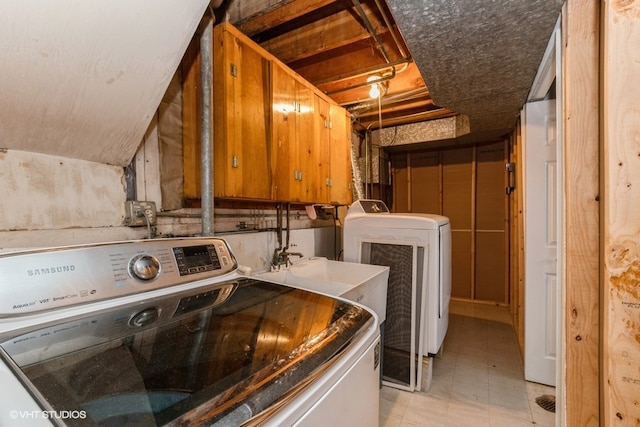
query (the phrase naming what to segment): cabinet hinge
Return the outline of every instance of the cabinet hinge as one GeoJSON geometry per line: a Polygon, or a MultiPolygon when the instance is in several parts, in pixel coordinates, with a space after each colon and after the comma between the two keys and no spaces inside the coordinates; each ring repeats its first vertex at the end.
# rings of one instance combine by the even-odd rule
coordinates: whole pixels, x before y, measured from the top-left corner
{"type": "Polygon", "coordinates": [[[233,168],[238,168],[238,158],[235,154],[231,159],[231,164],[233,168]]]}
{"type": "Polygon", "coordinates": [[[230,66],[230,73],[233,77],[237,77],[237,66],[235,64],[231,63],[230,66]]]}

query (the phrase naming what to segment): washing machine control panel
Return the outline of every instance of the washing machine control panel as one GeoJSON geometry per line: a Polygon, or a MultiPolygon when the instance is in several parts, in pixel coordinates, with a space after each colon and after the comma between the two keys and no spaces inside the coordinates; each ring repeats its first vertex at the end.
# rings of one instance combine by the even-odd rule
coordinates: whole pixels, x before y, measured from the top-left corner
{"type": "Polygon", "coordinates": [[[383,201],[379,200],[365,199],[361,199],[353,203],[349,209],[349,213],[359,213],[376,214],[389,213],[389,209],[383,201]]]}
{"type": "Polygon", "coordinates": [[[237,262],[226,242],[217,238],[183,238],[133,241],[77,246],[5,254],[0,256],[0,317],[25,314],[119,297],[182,284],[197,280],[212,279],[231,273],[237,268],[237,262]]]}

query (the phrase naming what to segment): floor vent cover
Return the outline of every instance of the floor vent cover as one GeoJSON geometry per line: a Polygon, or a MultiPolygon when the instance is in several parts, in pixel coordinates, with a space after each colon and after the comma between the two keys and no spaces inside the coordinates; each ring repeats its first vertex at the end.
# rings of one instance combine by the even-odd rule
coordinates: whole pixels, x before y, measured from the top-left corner
{"type": "Polygon", "coordinates": [[[550,412],[554,412],[555,414],[555,396],[551,395],[546,395],[546,394],[536,398],[535,400],[538,405],[544,409],[550,412]]]}

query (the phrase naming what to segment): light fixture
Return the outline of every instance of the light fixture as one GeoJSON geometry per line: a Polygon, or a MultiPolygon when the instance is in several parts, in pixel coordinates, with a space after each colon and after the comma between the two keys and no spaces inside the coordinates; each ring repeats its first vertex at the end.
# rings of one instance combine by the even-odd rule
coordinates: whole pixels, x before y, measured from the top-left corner
{"type": "Polygon", "coordinates": [[[378,83],[373,83],[372,85],[371,83],[371,88],[369,92],[369,96],[372,98],[377,98],[380,96],[380,92],[378,83]]]}
{"type": "Polygon", "coordinates": [[[369,96],[374,99],[378,98],[386,93],[386,86],[382,80],[382,76],[378,74],[374,74],[367,78],[367,83],[371,83],[371,88],[369,92],[369,96]]]}

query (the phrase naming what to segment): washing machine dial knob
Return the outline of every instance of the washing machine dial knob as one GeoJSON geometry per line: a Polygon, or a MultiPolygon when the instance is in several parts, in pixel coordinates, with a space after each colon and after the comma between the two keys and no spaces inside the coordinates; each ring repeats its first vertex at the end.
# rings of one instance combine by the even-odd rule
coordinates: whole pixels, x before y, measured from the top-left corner
{"type": "Polygon", "coordinates": [[[160,262],[155,256],[145,254],[135,256],[130,262],[129,271],[133,277],[145,281],[151,281],[158,277],[160,270],[160,262]]]}

